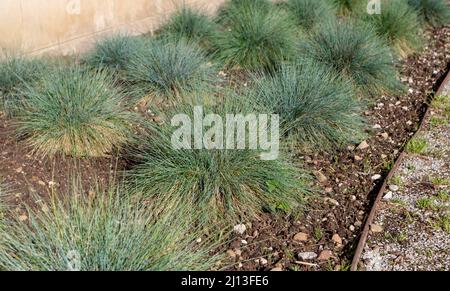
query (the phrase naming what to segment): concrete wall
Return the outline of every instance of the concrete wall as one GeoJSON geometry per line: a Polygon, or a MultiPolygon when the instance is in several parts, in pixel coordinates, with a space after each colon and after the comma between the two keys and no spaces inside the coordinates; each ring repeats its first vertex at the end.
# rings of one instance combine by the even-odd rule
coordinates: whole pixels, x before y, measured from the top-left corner
{"type": "Polygon", "coordinates": [[[51,52],[66,55],[82,52],[90,47],[96,40],[113,33],[124,32],[132,34],[140,34],[154,31],[175,9],[184,3],[212,14],[225,0],[0,0],[0,48],[16,51],[31,55],[51,52]]]}

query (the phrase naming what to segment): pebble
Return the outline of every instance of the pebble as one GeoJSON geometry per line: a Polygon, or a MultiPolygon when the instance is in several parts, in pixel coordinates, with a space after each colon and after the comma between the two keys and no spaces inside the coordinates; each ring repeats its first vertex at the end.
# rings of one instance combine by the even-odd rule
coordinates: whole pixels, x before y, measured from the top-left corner
{"type": "Polygon", "coordinates": [[[380,225],[372,224],[371,227],[371,231],[374,233],[380,233],[384,230],[383,229],[380,225]]]}
{"type": "Polygon", "coordinates": [[[326,202],[330,202],[328,203],[332,204],[336,206],[339,206],[340,205],[338,201],[334,199],[330,198],[326,198],[325,201],[326,202]]]}
{"type": "Polygon", "coordinates": [[[236,258],[236,253],[232,250],[228,250],[227,253],[228,256],[232,258],[236,258]]]}
{"type": "Polygon", "coordinates": [[[373,126],[373,129],[381,129],[382,128],[381,125],[377,124],[373,126]]]}
{"type": "Polygon", "coordinates": [[[314,174],[319,182],[322,183],[324,183],[328,181],[328,179],[324,174],[319,171],[315,171],[314,174]]]}
{"type": "Polygon", "coordinates": [[[355,226],[351,225],[349,228],[350,231],[353,232],[355,231],[355,226]]]}
{"type": "Polygon", "coordinates": [[[356,162],[357,161],[362,161],[363,159],[363,158],[357,155],[356,154],[354,158],[356,162]]]}
{"type": "Polygon", "coordinates": [[[312,252],[303,252],[298,254],[298,258],[302,260],[312,260],[318,257],[318,255],[316,253],[312,252]]]}
{"type": "Polygon", "coordinates": [[[390,185],[389,188],[392,192],[397,192],[399,189],[400,188],[396,185],[390,185]]]}
{"type": "Polygon", "coordinates": [[[239,224],[235,226],[234,225],[233,231],[234,229],[234,232],[241,235],[245,233],[247,229],[245,225],[243,224],[239,224]]]}
{"type": "Polygon", "coordinates": [[[329,193],[328,194],[333,192],[333,188],[329,187],[325,189],[325,193],[329,193]]]}
{"type": "Polygon", "coordinates": [[[341,237],[337,234],[334,234],[332,238],[332,241],[338,245],[342,245],[342,241],[341,237]]]}
{"type": "Polygon", "coordinates": [[[385,139],[388,139],[389,138],[389,134],[387,133],[382,133],[381,136],[382,137],[385,139]]]}
{"type": "Polygon", "coordinates": [[[245,240],[241,240],[241,242],[243,245],[247,245],[249,243],[245,240]]]}
{"type": "Polygon", "coordinates": [[[393,192],[389,191],[390,192],[387,192],[385,196],[382,198],[385,200],[391,200],[393,197],[393,192]]]}
{"type": "Polygon", "coordinates": [[[376,181],[382,178],[382,176],[378,174],[375,175],[371,177],[372,181],[376,181]]]}
{"type": "Polygon", "coordinates": [[[308,240],[308,234],[300,232],[301,233],[299,233],[294,236],[294,240],[300,242],[304,242],[308,240]]]}
{"type": "Polygon", "coordinates": [[[23,222],[28,220],[28,216],[25,214],[23,214],[19,216],[19,221],[23,222]]]}
{"type": "Polygon", "coordinates": [[[357,148],[359,150],[363,150],[369,148],[369,143],[368,145],[367,141],[363,141],[357,148]]]}
{"type": "Polygon", "coordinates": [[[325,250],[321,252],[318,258],[318,260],[322,261],[326,261],[333,257],[333,253],[329,250],[325,250]]]}
{"type": "Polygon", "coordinates": [[[268,261],[266,259],[262,258],[260,260],[261,265],[267,265],[268,263],[268,261]]]}

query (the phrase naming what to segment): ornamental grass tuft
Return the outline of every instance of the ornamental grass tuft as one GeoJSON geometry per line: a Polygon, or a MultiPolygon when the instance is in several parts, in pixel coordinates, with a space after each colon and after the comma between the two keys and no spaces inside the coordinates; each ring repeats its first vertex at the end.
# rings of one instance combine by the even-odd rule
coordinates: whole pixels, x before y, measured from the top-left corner
{"type": "Polygon", "coordinates": [[[364,136],[365,123],[361,115],[361,105],[354,95],[352,84],[348,81],[343,81],[323,65],[303,59],[295,64],[282,66],[278,72],[271,76],[260,76],[253,81],[254,88],[250,90],[251,98],[272,112],[280,115],[281,122],[285,135],[307,146],[312,147],[316,150],[328,150],[350,144],[360,142],[364,136]]]}
{"type": "Polygon", "coordinates": [[[19,136],[24,138],[34,152],[43,156],[53,156],[61,154],[77,157],[102,157],[111,152],[114,148],[119,147],[129,140],[131,133],[131,126],[134,116],[125,109],[123,94],[114,88],[114,82],[108,73],[104,71],[93,72],[79,66],[59,68],[44,76],[38,86],[30,87],[23,91],[24,99],[17,107],[17,119],[15,123],[19,136]]]}
{"type": "Polygon", "coordinates": [[[238,5],[229,5],[220,17],[220,21],[225,26],[223,31],[214,39],[215,58],[229,68],[234,69],[256,70],[261,69],[272,69],[286,60],[291,59],[296,55],[296,44],[298,35],[295,23],[288,13],[277,7],[267,9],[265,5],[260,4],[261,1],[251,1],[238,5]]]}
{"type": "Polygon", "coordinates": [[[354,23],[347,21],[339,23],[330,23],[324,24],[321,28],[311,35],[309,39],[300,45],[300,50],[303,56],[323,65],[327,67],[343,78],[351,81],[357,93],[358,97],[369,97],[374,96],[388,92],[393,93],[397,93],[404,89],[399,80],[392,53],[389,47],[385,45],[383,41],[378,38],[371,27],[360,23],[354,23]]]}
{"type": "MultiPolygon", "coordinates": [[[[197,147],[193,138],[194,128],[188,123],[194,120],[195,109],[190,105],[181,105],[166,115],[166,121],[160,125],[150,125],[149,133],[130,155],[135,164],[128,173],[128,184],[133,190],[157,201],[167,209],[176,209],[181,205],[194,209],[202,221],[210,224],[233,223],[260,217],[265,211],[290,211],[300,206],[305,196],[309,193],[304,172],[285,160],[282,155],[274,160],[264,160],[260,157],[262,152],[259,148],[251,149],[249,140],[249,123],[244,123],[244,139],[234,135],[235,144],[227,142],[216,134],[211,134],[211,127],[203,129],[205,136],[211,136],[205,140],[222,143],[223,146],[197,147]],[[184,116],[183,127],[187,126],[188,136],[185,140],[175,134],[175,144],[182,142],[190,147],[174,147],[173,135],[180,127],[171,126],[171,118],[180,114],[184,116]],[[246,141],[246,146],[239,149],[237,141],[246,141]]],[[[225,98],[224,103],[207,102],[199,103],[205,116],[211,113],[221,116],[225,127],[228,114],[240,114],[246,118],[255,109],[229,93],[225,98]]],[[[238,123],[230,122],[237,128],[238,123]]]]}
{"type": "Polygon", "coordinates": [[[416,11],[419,15],[419,19],[423,22],[431,26],[436,27],[443,25],[448,24],[450,19],[450,7],[449,3],[444,0],[408,0],[408,2],[416,11]]]}
{"type": "Polygon", "coordinates": [[[156,216],[148,205],[136,197],[129,195],[121,190],[110,190],[105,193],[97,192],[91,196],[86,195],[78,187],[72,193],[58,197],[52,196],[48,202],[37,198],[38,204],[31,207],[24,205],[26,211],[19,216],[15,211],[7,211],[0,225],[0,270],[17,271],[161,271],[207,271],[214,267],[219,257],[210,252],[219,245],[206,236],[204,232],[193,227],[188,219],[180,213],[179,217],[156,216]],[[199,238],[203,238],[201,243],[197,242],[199,238]]]}

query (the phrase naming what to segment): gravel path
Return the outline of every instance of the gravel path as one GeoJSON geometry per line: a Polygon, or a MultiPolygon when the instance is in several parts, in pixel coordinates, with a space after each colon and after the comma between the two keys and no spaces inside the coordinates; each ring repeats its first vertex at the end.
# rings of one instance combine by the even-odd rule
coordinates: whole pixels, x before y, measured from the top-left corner
{"type": "Polygon", "coordinates": [[[423,131],[419,133],[407,147],[408,155],[403,161],[396,174],[389,183],[390,186],[380,204],[363,256],[364,265],[366,270],[381,271],[402,270],[406,271],[425,270],[450,270],[450,114],[450,82],[448,82],[443,94],[433,102],[430,116],[426,119],[426,123],[423,131]]]}

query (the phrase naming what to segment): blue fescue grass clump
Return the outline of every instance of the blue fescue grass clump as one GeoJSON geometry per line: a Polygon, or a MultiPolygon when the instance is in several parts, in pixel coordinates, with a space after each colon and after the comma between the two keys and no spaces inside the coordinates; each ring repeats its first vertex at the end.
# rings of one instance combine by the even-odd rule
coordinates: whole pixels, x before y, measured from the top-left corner
{"type": "Polygon", "coordinates": [[[370,15],[366,13],[361,14],[361,18],[366,22],[373,26],[378,36],[385,40],[400,56],[404,57],[416,51],[420,48],[422,42],[421,37],[421,31],[417,13],[408,4],[405,0],[381,0],[381,13],[370,15]]]}
{"type": "Polygon", "coordinates": [[[101,71],[93,72],[79,66],[57,68],[43,77],[38,86],[30,87],[23,91],[24,99],[18,106],[16,125],[18,134],[26,140],[34,152],[44,156],[53,156],[57,154],[63,154],[78,157],[98,157],[107,155],[113,149],[127,142],[130,136],[130,123],[133,119],[133,115],[127,111],[123,105],[123,94],[114,88],[114,82],[108,73],[101,71]]]}
{"type": "Polygon", "coordinates": [[[297,36],[297,32],[295,23],[287,13],[280,8],[271,6],[270,9],[266,7],[265,1],[251,1],[240,4],[229,4],[219,18],[220,22],[224,24],[224,30],[214,39],[215,54],[215,58],[229,68],[234,69],[245,69],[249,70],[262,69],[272,69],[284,61],[293,57],[296,52],[295,47],[297,36]]]}
{"type": "Polygon", "coordinates": [[[347,16],[351,14],[358,13],[364,9],[364,12],[367,5],[367,1],[355,0],[323,0],[317,2],[327,1],[335,7],[338,13],[338,14],[347,16]]]}
{"type": "Polygon", "coordinates": [[[408,0],[409,5],[410,5],[416,10],[419,15],[419,19],[424,23],[431,26],[436,27],[444,25],[450,23],[450,7],[449,3],[444,0],[408,0]]]}
{"type": "Polygon", "coordinates": [[[8,116],[12,116],[16,114],[14,109],[17,104],[22,98],[21,90],[27,85],[30,86],[38,81],[44,74],[48,73],[50,66],[49,61],[42,59],[32,59],[8,54],[4,59],[0,60],[0,110],[4,110],[8,116]]]}
{"type": "Polygon", "coordinates": [[[15,211],[8,211],[2,221],[0,241],[0,269],[11,271],[155,271],[207,271],[213,268],[219,257],[210,252],[218,245],[208,239],[203,231],[191,224],[191,220],[180,212],[178,217],[156,216],[154,211],[141,199],[129,195],[122,190],[110,190],[105,193],[97,192],[92,196],[84,195],[80,188],[67,195],[53,196],[47,203],[40,199],[38,205],[31,207],[25,205],[27,220],[22,220],[15,211]],[[202,242],[198,242],[198,238],[203,238],[202,242]]]}
{"type": "MultiPolygon", "coordinates": [[[[282,157],[269,161],[261,159],[260,150],[244,149],[195,149],[193,141],[190,143],[194,149],[177,149],[172,143],[172,135],[176,129],[170,125],[170,118],[176,114],[185,114],[193,120],[194,108],[190,105],[181,105],[166,115],[168,120],[161,125],[149,125],[149,134],[131,154],[132,159],[136,165],[128,172],[128,184],[135,191],[155,200],[167,209],[176,209],[180,205],[184,205],[195,210],[199,215],[200,220],[210,224],[235,223],[244,219],[249,220],[259,217],[263,212],[280,210],[289,211],[299,207],[308,191],[305,174],[282,157]]],[[[243,103],[229,92],[225,98],[224,104],[218,104],[214,102],[204,102],[210,105],[203,105],[204,114],[214,113],[222,117],[225,124],[226,114],[244,114],[253,113],[252,106],[243,103]]]]}
{"type": "Polygon", "coordinates": [[[301,60],[294,64],[282,66],[278,72],[271,76],[264,76],[256,78],[253,83],[254,87],[250,92],[252,99],[263,105],[272,112],[280,115],[285,135],[307,146],[320,150],[328,150],[352,143],[360,142],[364,135],[364,122],[361,116],[361,106],[354,95],[352,84],[348,81],[344,81],[339,78],[324,65],[306,60],[301,60]]]}
{"type": "Polygon", "coordinates": [[[300,45],[301,52],[305,57],[322,64],[344,78],[350,80],[354,86],[358,96],[363,97],[369,97],[388,92],[396,93],[404,88],[398,78],[398,74],[395,67],[391,50],[383,41],[378,38],[372,28],[361,23],[355,23],[346,21],[339,23],[331,23],[325,24],[306,41],[300,45]]]}
{"type": "Polygon", "coordinates": [[[250,9],[257,9],[264,13],[269,13],[273,8],[273,3],[269,0],[227,0],[224,4],[219,10],[218,15],[218,21],[223,24],[232,19],[234,13],[238,11],[250,9]]]}
{"type": "Polygon", "coordinates": [[[286,11],[292,15],[293,19],[303,30],[308,31],[314,28],[318,24],[324,21],[328,21],[334,19],[336,14],[336,10],[333,5],[326,1],[308,0],[289,0],[282,4],[286,11]]]}
{"type": "Polygon", "coordinates": [[[174,13],[168,20],[158,31],[158,35],[161,37],[171,38],[177,41],[184,39],[190,42],[197,42],[203,47],[208,50],[211,48],[211,39],[217,34],[218,26],[208,15],[189,7],[183,6],[174,13]]]}
{"type": "Polygon", "coordinates": [[[125,69],[127,64],[133,55],[135,53],[144,49],[145,38],[124,35],[117,35],[115,36],[109,37],[99,41],[95,45],[93,49],[86,57],[85,62],[92,67],[102,69],[107,69],[118,72],[123,72],[125,69]]]}
{"type": "Polygon", "coordinates": [[[139,99],[146,98],[162,97],[170,100],[179,99],[182,93],[193,91],[198,87],[209,83],[214,77],[215,71],[212,65],[208,60],[203,51],[196,45],[183,41],[171,41],[165,39],[161,40],[151,40],[146,43],[146,49],[137,51],[129,61],[126,67],[126,80],[130,83],[133,96],[137,96],[139,99]]]}

